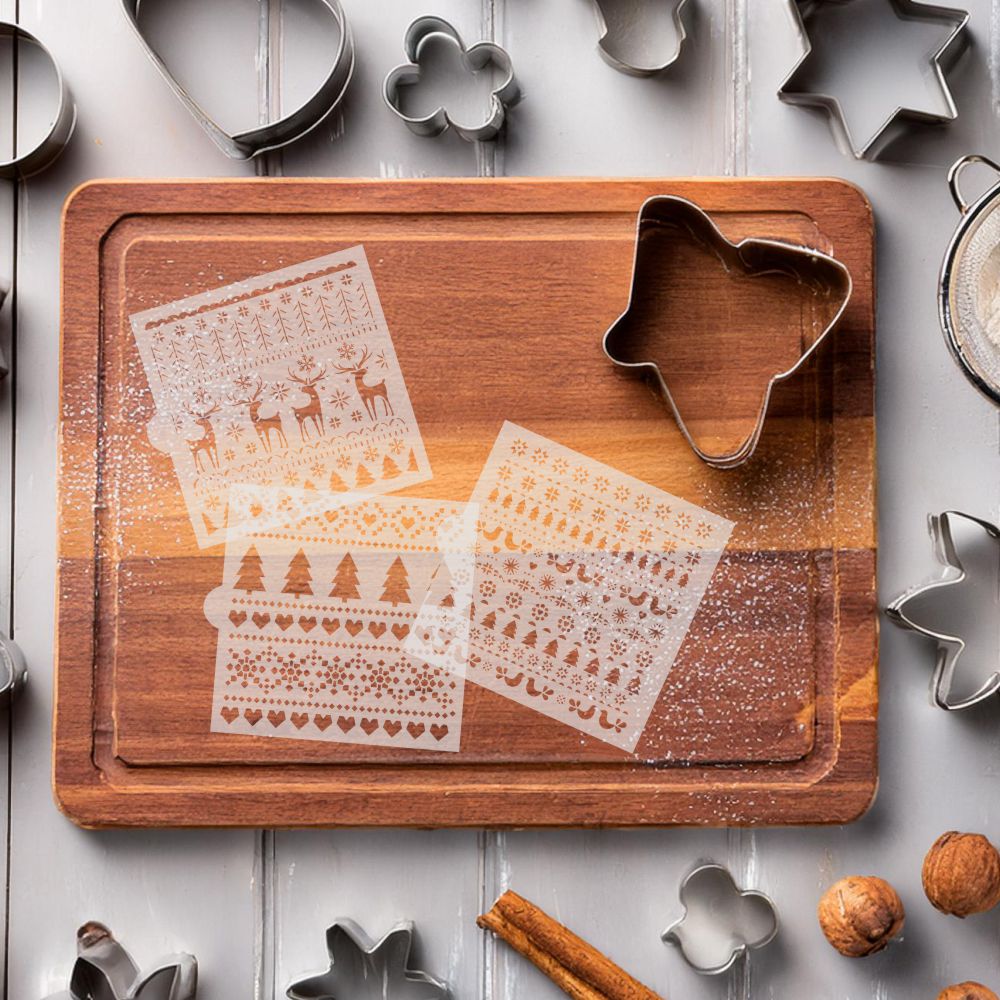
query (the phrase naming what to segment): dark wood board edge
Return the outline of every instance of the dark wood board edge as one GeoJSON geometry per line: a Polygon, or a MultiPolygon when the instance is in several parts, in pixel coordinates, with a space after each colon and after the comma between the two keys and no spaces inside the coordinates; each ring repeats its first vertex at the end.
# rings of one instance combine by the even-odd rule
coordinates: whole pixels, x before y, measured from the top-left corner
{"type": "MultiPolygon", "coordinates": [[[[267,791],[266,818],[263,814],[260,788],[232,788],[207,782],[194,792],[189,780],[173,785],[170,769],[162,769],[149,785],[124,785],[113,761],[106,760],[94,732],[93,647],[94,538],[92,517],[97,475],[63,466],[70,445],[96,447],[98,415],[88,411],[98,389],[94,350],[90,376],[61,367],[61,412],[77,418],[63,421],[60,437],[59,548],[53,779],[59,808],[81,826],[256,826],[269,824],[276,809],[297,826],[373,826],[391,801],[394,826],[587,826],[749,824],[848,822],[867,810],[876,788],[877,622],[875,615],[874,487],[870,491],[873,548],[838,555],[838,574],[842,559],[860,560],[865,578],[871,580],[870,607],[856,636],[845,636],[838,652],[837,695],[819,700],[815,753],[800,766],[780,768],[784,777],[776,782],[774,768],[747,768],[737,774],[718,768],[690,768],[712,778],[712,793],[690,787],[692,776],[622,790],[619,783],[566,788],[560,799],[551,788],[517,789],[518,803],[498,811],[498,785],[432,791],[386,783],[383,788],[326,783],[320,792],[292,776],[287,788],[267,791]],[[331,816],[330,797],[343,794],[336,816],[331,816]],[[607,795],[615,796],[614,816],[607,815],[607,795]],[[179,794],[167,804],[168,790],[179,794]]],[[[64,212],[64,261],[68,233],[92,252],[73,256],[74,271],[63,266],[62,355],[65,363],[68,342],[98,346],[100,246],[104,237],[125,214],[120,195],[141,193],[152,212],[191,212],[190,188],[195,185],[208,204],[200,211],[302,213],[306,192],[316,195],[316,181],[242,179],[237,181],[171,182],[91,182],[74,192],[64,212]],[[242,199],[232,199],[233,182],[247,189],[242,199]]],[[[420,210],[455,210],[455,192],[474,194],[478,211],[524,210],[525,195],[538,194],[538,211],[565,211],[567,189],[607,181],[455,180],[428,182],[323,181],[358,200],[358,210],[373,211],[368,199],[376,186],[384,202],[374,211],[402,211],[416,190],[425,197],[420,210]]],[[[814,179],[699,180],[699,179],[612,181],[623,205],[636,203],[657,187],[690,194],[712,211],[739,207],[739,187],[750,185],[788,207],[791,190],[801,185],[834,184],[853,192],[857,203],[851,224],[823,226],[838,246],[867,240],[871,294],[865,306],[869,330],[874,330],[874,269],[870,206],[860,190],[845,182],[814,179]]],[[[874,433],[872,429],[870,475],[874,477],[874,433]]]]}

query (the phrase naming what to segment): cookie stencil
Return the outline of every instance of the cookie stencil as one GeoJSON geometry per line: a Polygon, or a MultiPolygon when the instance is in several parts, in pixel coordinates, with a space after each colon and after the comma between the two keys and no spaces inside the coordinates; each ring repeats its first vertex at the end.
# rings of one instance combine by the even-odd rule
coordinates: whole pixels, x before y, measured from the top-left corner
{"type": "Polygon", "coordinates": [[[430,467],[363,246],[355,247],[131,315],[130,321],[157,412],[146,429],[151,443],[171,457],[199,546],[224,543],[228,520],[226,496],[229,485],[244,483],[346,492],[387,493],[431,478],[430,467]]]}
{"type": "Polygon", "coordinates": [[[627,751],[634,749],[735,525],[729,521],[507,421],[500,432],[472,497],[479,508],[468,678],[478,684],[627,751]]]}
{"type": "Polygon", "coordinates": [[[231,489],[231,505],[243,515],[239,529],[229,531],[221,585],[206,598],[205,613],[219,633],[211,727],[213,732],[348,742],[399,748],[457,751],[460,745],[464,680],[450,665],[458,648],[460,660],[467,650],[476,514],[475,506],[447,501],[372,496],[326,500],[298,490],[237,485],[231,489]]]}

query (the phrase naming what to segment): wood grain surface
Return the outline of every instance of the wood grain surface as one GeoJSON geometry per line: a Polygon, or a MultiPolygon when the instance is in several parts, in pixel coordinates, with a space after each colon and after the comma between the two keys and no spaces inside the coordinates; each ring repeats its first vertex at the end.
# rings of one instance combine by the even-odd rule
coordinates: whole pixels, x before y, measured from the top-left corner
{"type": "MultiPolygon", "coordinates": [[[[68,202],[64,223],[62,378],[55,791],[63,810],[82,825],[598,825],[844,822],[863,812],[874,791],[877,633],[874,585],[873,236],[870,207],[856,188],[839,181],[291,181],[99,182],[83,187],[68,202]],[[410,494],[465,500],[504,418],[522,425],[737,522],[733,537],[634,755],[626,754],[470,684],[467,693],[459,755],[210,734],[209,719],[216,635],[201,612],[205,595],[221,581],[222,549],[197,549],[169,460],[150,446],[145,428],[154,411],[127,319],[132,312],[359,243],[365,246],[435,474],[410,494]],[[713,471],[695,459],[653,389],[606,361],[600,336],[627,304],[637,207],[654,193],[683,194],[709,210],[728,237],[767,236],[804,242],[834,254],[851,269],[855,293],[838,329],[804,373],[777,392],[758,456],[739,471],[713,471]]],[[[809,311],[727,286],[703,256],[675,274],[676,329],[696,331],[684,343],[693,386],[682,402],[698,439],[738,437],[757,410],[761,346],[771,336],[779,358],[817,334],[809,311]]]]}

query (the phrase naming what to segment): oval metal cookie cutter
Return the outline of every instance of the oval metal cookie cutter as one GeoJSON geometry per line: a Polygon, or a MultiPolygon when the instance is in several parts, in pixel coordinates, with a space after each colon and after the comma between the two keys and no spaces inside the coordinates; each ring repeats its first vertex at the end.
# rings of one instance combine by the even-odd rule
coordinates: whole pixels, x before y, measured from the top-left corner
{"type": "Polygon", "coordinates": [[[431,137],[438,135],[451,128],[465,141],[488,141],[494,139],[503,128],[508,110],[520,100],[520,89],[514,74],[512,61],[506,50],[493,42],[481,41],[467,48],[456,28],[449,22],[439,17],[425,16],[414,20],[405,33],[404,48],[408,62],[395,67],[386,76],[383,85],[383,98],[387,107],[417,135],[431,137]],[[480,124],[465,125],[455,120],[442,105],[424,117],[405,114],[399,103],[399,88],[417,83],[420,78],[420,57],[424,44],[433,37],[445,38],[458,49],[465,66],[474,73],[482,71],[492,63],[502,74],[501,82],[491,90],[489,114],[480,124]]]}
{"type": "Polygon", "coordinates": [[[950,191],[961,215],[961,220],[945,254],[940,275],[938,303],[941,326],[951,353],[971,382],[994,403],[1000,404],[1000,212],[1000,165],[980,154],[961,157],[951,168],[948,175],[950,191]],[[970,203],[962,193],[960,185],[962,175],[969,166],[979,163],[997,173],[997,181],[977,199],[970,203]]]}
{"type": "Polygon", "coordinates": [[[778,933],[779,923],[776,907],[769,897],[757,890],[740,890],[728,868],[718,864],[710,863],[697,867],[683,880],[680,890],[680,899],[685,911],[683,916],[662,932],[661,939],[666,943],[676,945],[685,961],[698,972],[707,975],[717,975],[729,970],[740,957],[769,944],[778,933]]]}
{"type": "Polygon", "coordinates": [[[0,178],[7,179],[25,178],[40,172],[52,164],[68,143],[76,124],[76,108],[59,66],[50,52],[37,37],[23,27],[7,21],[0,21],[0,39],[10,39],[10,52],[22,43],[35,47],[50,65],[55,75],[59,95],[57,109],[45,133],[35,146],[23,153],[0,163],[0,178]]]}
{"type": "Polygon", "coordinates": [[[853,287],[850,273],[844,264],[821,251],[772,239],[746,238],[735,244],[728,240],[705,211],[689,200],[672,195],[655,195],[644,201],[638,215],[629,302],[625,310],[604,334],[603,347],[606,356],[617,366],[652,374],[663,398],[668,405],[683,436],[698,457],[713,468],[730,469],[742,465],[752,457],[761,437],[771,396],[775,386],[795,376],[816,352],[838,323],[850,299],[853,287]],[[791,367],[773,374],[765,386],[753,430],[735,449],[719,453],[706,451],[697,444],[672,394],[665,374],[656,362],[624,360],[617,352],[616,337],[628,338],[628,324],[636,299],[636,287],[643,250],[643,235],[649,228],[668,226],[686,231],[692,239],[711,248],[727,270],[739,270],[754,275],[782,272],[794,275],[799,282],[821,290],[836,307],[830,310],[829,320],[791,367]]]}
{"type": "Polygon", "coordinates": [[[174,77],[160,56],[147,40],[139,23],[139,17],[142,0],[122,0],[123,9],[147,54],[174,92],[218,147],[229,157],[238,160],[248,159],[285,146],[303,137],[326,119],[341,102],[353,75],[355,62],[354,41],[346,15],[339,0],[312,0],[328,10],[339,30],[339,40],[328,75],[313,94],[299,107],[281,118],[235,134],[229,133],[216,122],[174,77]]]}

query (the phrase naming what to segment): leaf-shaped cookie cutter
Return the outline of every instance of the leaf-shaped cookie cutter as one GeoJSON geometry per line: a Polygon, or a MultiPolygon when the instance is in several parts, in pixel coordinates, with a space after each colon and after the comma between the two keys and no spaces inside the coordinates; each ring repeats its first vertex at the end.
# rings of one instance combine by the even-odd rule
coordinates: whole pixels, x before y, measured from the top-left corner
{"type": "MultiPolygon", "coordinates": [[[[679,57],[687,37],[687,33],[683,18],[683,11],[689,0],[667,0],[677,35],[676,46],[669,56],[652,63],[639,61],[637,57],[627,53],[621,39],[616,37],[599,0],[592,0],[602,30],[597,49],[607,64],[622,73],[639,77],[652,76],[664,71],[674,64],[679,57]]],[[[626,8],[619,16],[619,22],[628,22],[634,19],[636,8],[662,4],[664,0],[615,0],[626,8]]]]}
{"type": "Polygon", "coordinates": [[[661,939],[666,943],[676,945],[685,961],[697,972],[707,975],[721,974],[729,969],[741,957],[770,943],[778,933],[779,923],[777,910],[772,900],[761,891],[740,889],[727,868],[719,864],[709,863],[698,866],[686,876],[680,887],[680,900],[684,908],[684,915],[662,932],[661,939]],[[695,924],[690,931],[686,926],[700,907],[706,912],[713,925],[729,923],[711,940],[706,940],[715,934],[713,928],[695,924]],[[745,923],[741,923],[739,911],[755,907],[761,928],[759,933],[749,934],[745,923]]]}
{"type": "Polygon", "coordinates": [[[967,644],[962,637],[926,628],[909,615],[906,607],[909,603],[931,592],[959,584],[967,579],[967,573],[957,552],[952,533],[951,523],[953,518],[962,518],[982,529],[986,535],[1000,546],[1000,528],[984,519],[956,510],[948,510],[929,517],[929,526],[935,557],[944,569],[944,575],[935,580],[913,588],[898,597],[886,607],[887,617],[896,624],[933,640],[937,646],[937,659],[931,683],[931,693],[934,704],[941,709],[951,711],[969,708],[1000,692],[1000,669],[992,674],[976,691],[964,698],[952,699],[951,692],[957,664],[967,644]]]}
{"type": "Polygon", "coordinates": [[[312,0],[328,11],[339,29],[339,38],[329,72],[317,89],[302,105],[283,117],[235,134],[230,133],[220,126],[177,80],[148,40],[139,22],[142,0],[122,0],[123,9],[147,54],[177,96],[223,153],[233,159],[244,160],[277,149],[302,138],[325,120],[341,102],[353,75],[355,60],[353,36],[340,0],[312,0]]]}
{"type": "Polygon", "coordinates": [[[373,942],[355,921],[339,917],[326,931],[326,944],[331,963],[327,971],[298,981],[289,986],[286,995],[291,1000],[315,1000],[377,998],[381,1000],[446,1000],[448,993],[446,985],[427,973],[409,968],[414,928],[412,922],[406,921],[395,925],[378,942],[373,942]]]}
{"type": "Polygon", "coordinates": [[[506,50],[493,42],[481,41],[467,48],[456,28],[449,22],[436,16],[422,16],[413,21],[405,33],[404,49],[408,62],[394,67],[386,76],[383,85],[383,98],[386,105],[414,134],[429,137],[437,136],[450,128],[467,141],[488,141],[496,138],[504,125],[508,109],[520,100],[520,89],[514,74],[512,61],[506,50]],[[399,88],[415,84],[420,78],[420,57],[423,46],[431,37],[443,37],[457,48],[466,67],[473,72],[483,71],[491,63],[501,70],[502,81],[491,90],[489,113],[480,124],[465,125],[456,121],[442,105],[424,117],[405,114],[399,103],[399,88]]]}
{"type": "Polygon", "coordinates": [[[150,970],[142,972],[128,953],[115,939],[106,926],[96,922],[88,922],[77,931],[78,957],[72,971],[69,991],[49,1000],[194,1000],[197,988],[197,961],[192,955],[180,954],[163,960],[150,970]]]}
{"type": "MultiPolygon", "coordinates": [[[[909,0],[889,0],[900,20],[940,21],[951,25],[952,29],[941,45],[929,55],[929,65],[946,109],[942,114],[897,105],[865,142],[857,142],[853,136],[841,102],[833,94],[815,93],[805,90],[800,78],[804,74],[813,49],[807,27],[808,13],[820,4],[815,0],[786,0],[805,51],[780,86],[776,96],[786,104],[819,108],[828,114],[832,125],[849,147],[856,159],[876,159],[894,137],[897,129],[913,124],[949,124],[958,117],[958,110],[945,76],[967,47],[969,39],[966,30],[970,17],[969,11],[909,0]]],[[[843,6],[848,0],[824,0],[843,6]]]]}
{"type": "Polygon", "coordinates": [[[797,374],[813,356],[838,323],[851,297],[853,286],[850,272],[844,264],[819,250],[773,239],[747,238],[735,243],[728,240],[705,211],[689,200],[673,195],[655,195],[643,202],[638,215],[629,297],[627,307],[603,335],[603,349],[608,359],[618,366],[652,374],[663,398],[668,405],[683,436],[698,457],[712,467],[729,470],[747,462],[755,451],[762,433],[772,392],[776,386],[797,374]],[[675,226],[686,230],[693,239],[711,247],[724,265],[757,274],[779,271],[793,274],[802,282],[808,281],[823,290],[839,303],[830,320],[789,369],[775,373],[767,383],[753,429],[740,445],[732,451],[718,453],[708,452],[698,446],[677,405],[661,367],[654,361],[627,361],[618,356],[614,347],[615,334],[626,327],[635,303],[636,286],[643,249],[643,232],[654,226],[675,226]]]}

